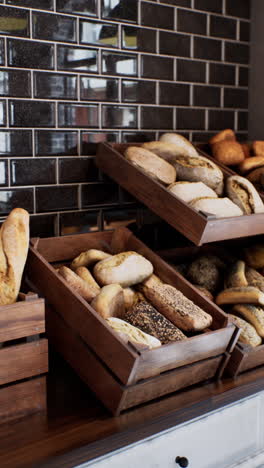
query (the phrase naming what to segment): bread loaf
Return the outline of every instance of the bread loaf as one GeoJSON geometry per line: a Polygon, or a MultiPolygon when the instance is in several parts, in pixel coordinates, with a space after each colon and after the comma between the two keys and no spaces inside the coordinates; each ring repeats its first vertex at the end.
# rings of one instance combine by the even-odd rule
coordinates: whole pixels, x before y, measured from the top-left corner
{"type": "Polygon", "coordinates": [[[128,287],[123,289],[124,298],[125,306],[125,310],[129,310],[131,308],[139,302],[143,300],[145,300],[144,296],[139,292],[133,290],[132,288],[128,287]]]}
{"type": "Polygon", "coordinates": [[[112,317],[105,320],[111,328],[127,343],[130,342],[140,346],[141,345],[149,349],[153,349],[161,346],[161,342],[156,338],[152,336],[147,334],[130,324],[121,319],[112,317]]]}
{"type": "Polygon", "coordinates": [[[262,156],[256,156],[248,158],[247,158],[240,164],[239,165],[238,169],[241,174],[245,174],[248,172],[258,168],[264,166],[264,155],[262,156]]]}
{"type": "Polygon", "coordinates": [[[242,146],[238,142],[234,141],[227,140],[223,140],[213,145],[212,146],[212,153],[216,160],[228,166],[236,165],[242,163],[245,158],[244,152],[242,146]]]}
{"type": "Polygon", "coordinates": [[[233,307],[233,308],[234,313],[239,315],[252,325],[253,325],[260,337],[264,338],[264,309],[260,306],[256,306],[249,304],[238,304],[233,307]]]}
{"type": "Polygon", "coordinates": [[[123,290],[119,284],[111,284],[103,287],[100,291],[98,295],[92,301],[91,305],[96,311],[99,315],[105,319],[111,317],[120,317],[124,314],[125,308],[124,297],[123,290]]]}
{"type": "Polygon", "coordinates": [[[181,182],[176,182],[172,184],[168,187],[168,190],[185,202],[189,203],[198,197],[205,197],[218,198],[216,192],[202,182],[189,182],[179,181],[181,182]]]}
{"type": "Polygon", "coordinates": [[[254,141],[252,145],[253,153],[257,156],[264,156],[264,141],[254,141]]]}
{"type": "Polygon", "coordinates": [[[241,329],[241,333],[239,339],[239,341],[250,346],[255,347],[261,344],[262,341],[255,328],[250,324],[244,320],[232,314],[229,314],[229,317],[232,323],[234,323],[237,327],[241,329]]]}
{"type": "Polygon", "coordinates": [[[153,142],[148,142],[143,144],[142,147],[143,148],[155,154],[166,161],[170,163],[172,162],[174,157],[180,154],[181,154],[181,148],[176,145],[169,143],[158,141],[151,141],[153,142]]]}
{"type": "Polygon", "coordinates": [[[248,266],[253,267],[251,268],[259,269],[264,268],[264,244],[255,244],[247,248],[245,248],[244,252],[245,260],[248,266]]]}
{"type": "Polygon", "coordinates": [[[74,272],[66,266],[62,266],[59,270],[59,274],[63,277],[72,289],[73,289],[79,294],[86,300],[90,303],[92,301],[94,297],[96,297],[98,293],[98,289],[89,284],[74,272]]]}
{"type": "Polygon", "coordinates": [[[71,268],[74,270],[82,266],[86,266],[86,267],[94,264],[97,262],[110,257],[111,255],[102,251],[95,249],[90,249],[84,252],[83,252],[77,257],[73,260],[71,264],[71,268]]]}
{"type": "Polygon", "coordinates": [[[135,252],[131,251],[117,254],[96,264],[94,268],[94,275],[99,284],[104,285],[113,283],[117,283],[124,287],[131,286],[143,281],[153,273],[153,266],[147,259],[135,252]]]}
{"type": "Polygon", "coordinates": [[[233,202],[227,197],[223,198],[201,197],[193,200],[190,204],[191,207],[198,211],[201,211],[213,215],[217,218],[223,218],[241,216],[243,215],[243,212],[238,205],[233,202]]]}
{"type": "Polygon", "coordinates": [[[81,277],[84,281],[98,290],[98,294],[100,290],[100,287],[96,282],[89,270],[85,267],[78,267],[75,271],[77,275],[81,277]]]}
{"type": "Polygon", "coordinates": [[[210,140],[209,143],[212,145],[219,142],[224,140],[235,141],[236,139],[236,137],[234,131],[230,129],[226,129],[222,131],[213,136],[210,140]]]}
{"type": "Polygon", "coordinates": [[[187,274],[187,277],[192,283],[200,286],[204,288],[213,293],[221,286],[221,280],[223,276],[222,271],[225,265],[218,257],[211,255],[201,255],[190,264],[187,274]]]}
{"type": "Polygon", "coordinates": [[[246,179],[242,177],[238,176],[230,176],[227,181],[226,188],[227,194],[232,201],[237,204],[244,214],[259,213],[264,213],[264,206],[262,201],[258,193],[252,184],[246,179]]]}
{"type": "Polygon", "coordinates": [[[264,166],[258,168],[253,170],[246,175],[247,179],[252,183],[258,186],[259,189],[263,189],[264,185],[264,166]]]}
{"type": "Polygon", "coordinates": [[[258,288],[260,291],[264,292],[264,276],[254,269],[249,267],[246,267],[245,273],[247,281],[248,281],[248,285],[251,286],[258,288]]]}
{"type": "Polygon", "coordinates": [[[220,305],[227,304],[255,304],[264,305],[264,295],[261,291],[254,287],[250,286],[244,287],[238,287],[226,289],[218,294],[216,298],[216,304],[220,305]]]}
{"type": "Polygon", "coordinates": [[[225,288],[241,287],[249,285],[245,274],[245,266],[246,268],[245,262],[244,262],[240,260],[232,264],[229,268],[227,275],[225,279],[225,288]]]}
{"type": "Polygon", "coordinates": [[[199,155],[194,147],[186,138],[179,134],[175,133],[164,133],[160,138],[160,142],[172,144],[178,148],[178,155],[195,156],[199,155]]]}
{"type": "Polygon", "coordinates": [[[241,143],[241,146],[245,156],[245,158],[249,158],[251,155],[251,145],[248,143],[241,143]]]}

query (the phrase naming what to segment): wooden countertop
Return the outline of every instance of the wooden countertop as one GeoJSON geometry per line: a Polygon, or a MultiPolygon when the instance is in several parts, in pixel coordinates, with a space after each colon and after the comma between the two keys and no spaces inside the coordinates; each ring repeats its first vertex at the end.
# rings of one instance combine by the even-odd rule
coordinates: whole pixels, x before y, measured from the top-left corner
{"type": "Polygon", "coordinates": [[[47,411],[30,416],[20,420],[2,424],[0,428],[0,468],[64,468],[73,467],[120,448],[216,409],[263,390],[264,386],[264,367],[246,373],[235,380],[227,379],[218,383],[209,383],[179,392],[173,395],[128,411],[118,417],[114,417],[109,414],[76,375],[57,355],[53,354],[50,371],[47,381],[47,411]]]}

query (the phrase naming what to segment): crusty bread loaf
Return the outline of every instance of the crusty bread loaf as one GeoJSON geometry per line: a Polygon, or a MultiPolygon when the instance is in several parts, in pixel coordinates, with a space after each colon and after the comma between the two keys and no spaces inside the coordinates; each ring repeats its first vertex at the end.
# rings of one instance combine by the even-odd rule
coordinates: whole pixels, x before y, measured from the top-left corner
{"type": "Polygon", "coordinates": [[[228,166],[236,165],[242,163],[245,158],[244,152],[241,145],[237,141],[223,140],[213,145],[212,146],[212,154],[217,161],[228,166]]]}
{"type": "Polygon", "coordinates": [[[187,337],[173,324],[165,317],[160,313],[150,304],[145,301],[139,303],[132,308],[124,314],[123,319],[135,326],[141,330],[155,337],[160,340],[162,344],[166,344],[173,341],[178,341],[185,340],[187,337]]]}
{"type": "Polygon", "coordinates": [[[223,218],[241,216],[243,215],[243,212],[237,204],[233,203],[229,198],[225,197],[226,198],[220,198],[202,197],[193,200],[190,204],[191,207],[198,211],[202,211],[213,215],[218,218],[223,218]]]}
{"type": "Polygon", "coordinates": [[[258,306],[250,304],[238,304],[233,307],[233,308],[234,313],[239,315],[252,325],[254,326],[258,334],[263,338],[264,338],[264,309],[260,306],[258,306]]]}
{"type": "Polygon", "coordinates": [[[219,293],[215,300],[216,304],[220,305],[227,304],[255,304],[264,305],[264,294],[258,289],[254,287],[250,286],[246,286],[244,287],[238,287],[230,288],[226,289],[219,293]]]}
{"type": "Polygon", "coordinates": [[[96,264],[94,268],[94,275],[99,284],[104,285],[113,283],[117,283],[124,287],[131,286],[143,281],[153,273],[153,266],[149,261],[139,254],[132,251],[117,254],[96,264]]]}
{"type": "Polygon", "coordinates": [[[139,302],[146,299],[144,297],[140,292],[133,290],[133,288],[129,287],[127,287],[123,289],[124,298],[125,306],[125,310],[129,310],[130,309],[139,302]]]}
{"type": "Polygon", "coordinates": [[[91,303],[91,305],[96,311],[99,315],[105,319],[111,317],[120,317],[124,314],[125,308],[124,297],[123,290],[119,284],[111,284],[106,286],[105,286],[100,290],[99,294],[95,297],[91,303]]]}
{"type": "Polygon", "coordinates": [[[23,209],[15,208],[9,215],[2,225],[0,232],[0,305],[5,305],[14,303],[17,299],[20,288],[24,268],[28,252],[29,242],[29,213],[23,209]]]}
{"type": "Polygon", "coordinates": [[[209,327],[212,323],[212,317],[196,305],[173,286],[166,284],[157,284],[153,287],[146,286],[143,282],[143,292],[147,299],[151,302],[154,307],[176,326],[185,331],[200,331],[209,327]]]}
{"type": "Polygon", "coordinates": [[[189,203],[198,197],[211,197],[216,198],[218,197],[215,191],[206,185],[202,182],[190,182],[180,181],[172,184],[168,187],[168,190],[185,202],[189,203]]]}
{"type": "Polygon", "coordinates": [[[91,285],[98,290],[98,294],[100,290],[100,287],[95,280],[89,270],[85,267],[78,267],[75,271],[78,276],[79,276],[86,282],[90,285],[91,285]]]}
{"type": "Polygon", "coordinates": [[[264,166],[264,155],[262,156],[256,156],[248,158],[247,158],[242,162],[240,163],[238,168],[240,173],[243,174],[245,174],[257,168],[262,167],[264,166]]]}
{"type": "Polygon", "coordinates": [[[96,297],[98,293],[98,289],[89,284],[74,272],[66,266],[62,266],[59,270],[59,274],[64,278],[71,288],[75,290],[78,293],[86,300],[90,303],[92,301],[94,297],[96,297]]]}
{"type": "Polygon", "coordinates": [[[239,341],[250,346],[255,347],[261,344],[262,341],[255,328],[250,324],[241,318],[236,316],[232,314],[229,314],[229,319],[230,317],[231,322],[241,329],[241,333],[239,337],[239,341]]]}
{"type": "Polygon", "coordinates": [[[254,141],[252,144],[253,153],[257,156],[264,156],[264,141],[254,141]]]}
{"type": "Polygon", "coordinates": [[[225,278],[225,287],[226,289],[236,287],[240,287],[247,286],[248,282],[245,274],[245,270],[246,266],[244,261],[238,260],[229,267],[227,274],[225,278]]]}
{"type": "Polygon", "coordinates": [[[105,320],[111,328],[127,343],[130,342],[137,345],[145,347],[149,349],[153,349],[161,346],[161,342],[156,338],[150,335],[145,333],[132,325],[119,318],[112,317],[105,320]]]}
{"type": "Polygon", "coordinates": [[[264,279],[263,275],[254,269],[250,267],[246,267],[245,273],[247,281],[249,286],[253,286],[257,288],[261,291],[264,292],[264,279]]]}
{"type": "Polygon", "coordinates": [[[194,147],[186,138],[179,134],[175,133],[164,133],[160,138],[160,142],[172,144],[178,148],[178,154],[180,155],[193,156],[197,156],[198,154],[195,148],[194,147]]]}
{"type": "Polygon", "coordinates": [[[148,142],[143,144],[142,147],[143,148],[153,153],[170,163],[172,162],[174,157],[180,154],[181,154],[181,150],[178,146],[173,144],[174,143],[169,143],[158,141],[151,141],[153,142],[148,142]]]}
{"type": "Polygon", "coordinates": [[[232,201],[242,210],[244,214],[260,213],[264,213],[264,205],[258,193],[253,185],[248,180],[243,177],[237,176],[232,176],[227,179],[226,188],[227,194],[232,201]]]}
{"type": "Polygon", "coordinates": [[[236,139],[236,137],[234,131],[230,129],[225,129],[215,135],[210,139],[209,143],[212,145],[219,142],[224,140],[235,141],[236,139]]]}
{"type": "Polygon", "coordinates": [[[138,167],[159,182],[166,185],[170,185],[171,183],[175,182],[176,178],[176,171],[174,167],[166,161],[155,154],[141,147],[135,147],[131,146],[126,149],[124,154],[126,158],[134,165],[138,167]]]}
{"type": "Polygon", "coordinates": [[[192,283],[200,286],[206,289],[212,293],[216,293],[214,292],[221,287],[223,274],[223,270],[225,265],[218,257],[211,255],[202,255],[195,259],[190,265],[187,272],[187,277],[192,283]]]}
{"type": "Polygon", "coordinates": [[[251,246],[244,249],[244,254],[247,265],[253,268],[258,269],[264,268],[264,244],[255,244],[251,246]]]}
{"type": "Polygon", "coordinates": [[[71,264],[71,268],[75,270],[77,268],[82,266],[86,266],[86,267],[94,264],[99,261],[103,260],[110,257],[111,255],[107,253],[100,250],[94,249],[90,249],[84,252],[83,252],[77,257],[73,260],[71,264]]]}

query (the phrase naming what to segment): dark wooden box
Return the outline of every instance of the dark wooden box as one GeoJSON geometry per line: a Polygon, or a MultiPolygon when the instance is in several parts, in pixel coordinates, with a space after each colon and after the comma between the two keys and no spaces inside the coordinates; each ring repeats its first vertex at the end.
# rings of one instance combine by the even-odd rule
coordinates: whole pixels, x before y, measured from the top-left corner
{"type": "MultiPolygon", "coordinates": [[[[123,144],[118,144],[100,143],[97,150],[96,161],[99,168],[135,197],[142,202],[155,213],[197,245],[223,240],[255,235],[263,234],[264,218],[264,214],[255,214],[229,218],[218,218],[195,210],[166,189],[163,185],[156,181],[124,158],[123,154],[126,148],[133,145],[123,144]]],[[[224,166],[220,165],[225,177],[231,176],[233,172],[224,166]]],[[[206,156],[205,154],[198,149],[201,155],[206,156]]]]}
{"type": "Polygon", "coordinates": [[[134,236],[125,227],[113,231],[92,233],[62,237],[34,240],[29,252],[27,267],[28,281],[45,296],[47,307],[47,334],[51,342],[112,413],[117,414],[128,408],[208,379],[220,376],[238,337],[238,329],[228,322],[227,316],[216,306],[204,297],[171,267],[134,236]],[[130,250],[139,252],[151,261],[156,272],[162,280],[175,286],[213,317],[213,323],[211,329],[185,341],[172,343],[153,350],[139,350],[131,344],[125,344],[81,296],[69,287],[62,277],[56,273],[54,266],[67,263],[82,252],[90,248],[107,249],[112,253],[130,250]]]}

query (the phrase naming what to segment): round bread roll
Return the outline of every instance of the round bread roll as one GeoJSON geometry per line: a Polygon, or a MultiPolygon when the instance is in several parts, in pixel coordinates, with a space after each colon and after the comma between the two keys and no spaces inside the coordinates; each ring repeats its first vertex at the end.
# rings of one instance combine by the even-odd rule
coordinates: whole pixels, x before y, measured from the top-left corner
{"type": "Polygon", "coordinates": [[[257,156],[264,156],[264,141],[254,141],[252,145],[253,153],[257,156]]]}
{"type": "Polygon", "coordinates": [[[221,285],[223,276],[222,272],[225,266],[223,262],[215,256],[211,255],[205,255],[199,257],[192,262],[189,267],[187,274],[187,278],[196,286],[204,288],[210,292],[210,293],[214,293],[221,285]]]}
{"type": "Polygon", "coordinates": [[[227,194],[232,201],[242,210],[244,214],[260,213],[264,213],[264,205],[258,193],[253,185],[248,180],[243,177],[239,176],[232,176],[227,179],[226,188],[227,194]]]}
{"type": "Polygon", "coordinates": [[[262,341],[255,328],[250,324],[241,318],[236,316],[232,314],[228,314],[229,317],[232,323],[234,323],[237,327],[241,329],[241,333],[239,337],[239,341],[248,345],[255,347],[261,344],[262,341]]]}
{"type": "Polygon", "coordinates": [[[198,197],[205,197],[218,198],[216,192],[202,182],[189,182],[179,181],[181,182],[176,182],[172,184],[168,188],[168,190],[185,202],[189,203],[198,197]]]}
{"type": "Polygon", "coordinates": [[[223,164],[228,166],[237,165],[241,163],[245,160],[245,155],[242,146],[238,142],[234,141],[227,140],[223,140],[219,142],[212,145],[212,153],[215,159],[223,164]]]}
{"type": "Polygon", "coordinates": [[[263,189],[264,185],[264,164],[263,166],[253,170],[246,175],[247,179],[253,184],[258,186],[258,188],[263,189]]]}
{"type": "Polygon", "coordinates": [[[239,165],[238,169],[241,174],[245,174],[248,172],[253,170],[264,166],[264,156],[252,156],[254,157],[247,158],[242,162],[239,165]]]}
{"type": "Polygon", "coordinates": [[[263,307],[250,304],[238,304],[233,307],[234,314],[238,314],[244,318],[247,322],[254,326],[256,330],[260,337],[264,338],[264,311],[263,307]]]}
{"type": "Polygon", "coordinates": [[[173,144],[175,148],[175,146],[177,146],[179,155],[194,156],[194,157],[198,155],[197,151],[194,147],[186,138],[179,134],[175,133],[164,133],[160,138],[160,142],[165,143],[173,144]]]}
{"type": "Polygon", "coordinates": [[[213,136],[210,140],[209,143],[212,145],[219,142],[224,140],[235,141],[236,139],[236,137],[234,131],[230,129],[226,129],[222,131],[213,136]]]}
{"type": "Polygon", "coordinates": [[[126,343],[130,342],[151,349],[157,348],[161,346],[161,342],[156,338],[142,331],[130,324],[121,319],[117,318],[109,318],[105,320],[108,324],[126,343]]]}

